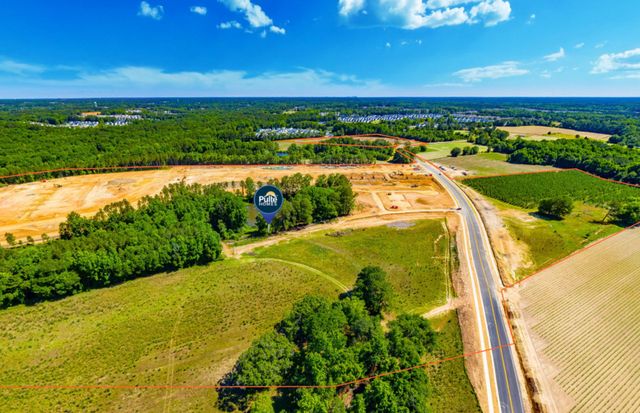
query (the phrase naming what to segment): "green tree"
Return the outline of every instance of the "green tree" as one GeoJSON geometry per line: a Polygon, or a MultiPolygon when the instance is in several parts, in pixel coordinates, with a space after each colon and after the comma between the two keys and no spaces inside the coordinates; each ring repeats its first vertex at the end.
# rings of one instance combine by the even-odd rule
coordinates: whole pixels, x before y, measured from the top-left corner
{"type": "Polygon", "coordinates": [[[459,147],[455,147],[451,149],[450,155],[453,157],[457,157],[461,155],[462,151],[463,150],[459,147]]]}
{"type": "Polygon", "coordinates": [[[375,315],[379,315],[384,311],[388,309],[390,305],[392,290],[390,285],[386,279],[386,273],[379,267],[369,266],[362,269],[358,275],[355,287],[353,291],[353,295],[363,300],[370,314],[375,315]]]}
{"type": "Polygon", "coordinates": [[[16,239],[13,233],[5,233],[5,239],[7,243],[11,246],[15,246],[16,244],[16,239]]]}
{"type": "Polygon", "coordinates": [[[538,213],[545,215],[558,218],[562,218],[570,214],[573,210],[573,202],[570,198],[566,197],[560,197],[556,198],[544,199],[540,201],[538,209],[538,213]]]}
{"type": "Polygon", "coordinates": [[[268,234],[268,224],[262,215],[258,214],[256,218],[256,223],[257,231],[259,235],[264,236],[268,234]]]}
{"type": "Polygon", "coordinates": [[[610,214],[613,219],[625,225],[632,225],[640,222],[640,199],[634,199],[626,202],[616,202],[610,209],[610,214]]]}

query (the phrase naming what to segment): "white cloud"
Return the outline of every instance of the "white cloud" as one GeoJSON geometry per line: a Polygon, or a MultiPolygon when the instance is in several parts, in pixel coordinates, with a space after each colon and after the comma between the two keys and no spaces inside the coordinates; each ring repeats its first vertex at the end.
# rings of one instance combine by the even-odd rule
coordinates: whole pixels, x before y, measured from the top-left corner
{"type": "Polygon", "coordinates": [[[519,62],[512,61],[508,61],[500,64],[481,67],[477,67],[461,70],[454,73],[453,75],[460,78],[466,82],[479,82],[485,79],[496,79],[524,75],[529,73],[529,71],[521,68],[519,62]]]}
{"type": "Polygon", "coordinates": [[[163,17],[164,13],[164,9],[162,5],[155,6],[151,6],[147,1],[143,1],[140,3],[138,15],[140,16],[147,17],[157,20],[159,20],[163,17]]]}
{"type": "Polygon", "coordinates": [[[510,2],[505,0],[338,0],[339,14],[354,24],[391,26],[411,30],[425,27],[430,28],[468,24],[482,23],[486,26],[492,26],[509,19],[511,12],[510,2]],[[371,13],[363,14],[366,10],[370,9],[371,13]]]}
{"type": "Polygon", "coordinates": [[[618,53],[603,54],[596,60],[591,71],[592,74],[603,74],[613,72],[617,73],[614,77],[614,79],[633,79],[640,78],[640,48],[637,48],[618,53]]]}
{"type": "Polygon", "coordinates": [[[282,35],[286,34],[286,30],[283,28],[278,27],[278,26],[273,25],[268,29],[273,33],[278,34],[282,34],[282,35]]]}
{"type": "Polygon", "coordinates": [[[559,48],[561,49],[557,52],[544,56],[544,59],[549,62],[554,62],[559,60],[565,57],[566,56],[565,49],[563,48],[559,48]]]}
{"type": "MultiPolygon", "coordinates": [[[[231,11],[243,13],[246,20],[252,28],[263,28],[267,27],[270,32],[278,34],[285,34],[286,30],[273,24],[273,20],[269,17],[259,5],[255,4],[250,0],[217,0],[229,8],[231,11]]],[[[267,34],[266,30],[260,31],[260,36],[264,38],[267,34]]]]}
{"type": "Polygon", "coordinates": [[[242,25],[238,22],[234,20],[226,22],[223,22],[217,25],[217,28],[220,29],[226,30],[227,29],[242,29],[242,25]]]}
{"type": "Polygon", "coordinates": [[[192,6],[190,9],[190,11],[196,14],[202,15],[203,16],[207,14],[207,7],[201,6],[192,6]]]}
{"type": "Polygon", "coordinates": [[[231,10],[231,11],[244,13],[246,19],[251,27],[257,28],[269,26],[273,23],[272,19],[267,15],[259,5],[254,4],[249,0],[218,0],[231,10]]]}
{"type": "Polygon", "coordinates": [[[508,20],[511,13],[511,7],[509,1],[499,0],[485,0],[472,8],[470,12],[471,19],[474,23],[480,21],[484,22],[486,27],[494,26],[501,22],[508,20]]]}
{"type": "Polygon", "coordinates": [[[339,0],[338,5],[339,10],[339,14],[343,16],[348,16],[355,13],[359,12],[363,10],[365,4],[365,0],[339,0]]]}
{"type": "Polygon", "coordinates": [[[533,23],[536,19],[536,14],[531,14],[528,20],[527,19],[527,24],[533,24],[533,23]]]}
{"type": "Polygon", "coordinates": [[[14,60],[8,59],[0,59],[0,72],[8,73],[15,75],[24,75],[41,73],[46,70],[43,66],[24,63],[18,62],[14,60]]]}
{"type": "Polygon", "coordinates": [[[392,46],[390,42],[386,42],[385,45],[386,48],[391,48],[392,46]]]}
{"type": "Polygon", "coordinates": [[[582,42],[580,43],[579,43],[574,46],[576,49],[580,49],[584,47],[586,45],[584,44],[586,43],[582,42]]]}

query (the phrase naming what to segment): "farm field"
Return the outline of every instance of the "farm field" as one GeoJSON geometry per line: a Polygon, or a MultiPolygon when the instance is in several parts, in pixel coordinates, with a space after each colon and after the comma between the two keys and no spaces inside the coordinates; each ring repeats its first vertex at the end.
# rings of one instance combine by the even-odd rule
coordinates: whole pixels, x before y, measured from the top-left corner
{"type": "Polygon", "coordinates": [[[509,132],[510,136],[514,138],[518,137],[522,137],[527,140],[551,140],[564,138],[567,139],[572,139],[579,135],[579,136],[602,141],[607,141],[611,135],[591,132],[586,132],[563,128],[542,126],[522,126],[518,127],[500,127],[497,128],[509,132]],[[550,131],[552,135],[548,135],[550,131]]]}
{"type": "Polygon", "coordinates": [[[505,176],[463,180],[465,184],[488,198],[514,242],[513,251],[500,251],[507,256],[522,256],[523,259],[512,261],[509,270],[510,276],[518,280],[540,269],[601,238],[619,231],[621,227],[615,224],[602,222],[607,215],[607,211],[602,205],[611,201],[640,196],[640,188],[609,182],[575,171],[555,172],[505,176]],[[573,212],[562,220],[547,219],[535,213],[540,199],[567,195],[575,201],[573,212]]]}
{"type": "Polygon", "coordinates": [[[510,163],[506,162],[507,155],[501,153],[491,152],[484,152],[476,155],[472,155],[453,157],[446,157],[434,159],[434,162],[447,168],[447,172],[450,176],[457,177],[463,177],[465,173],[470,176],[482,176],[504,174],[510,174],[526,172],[537,172],[557,169],[549,166],[518,164],[510,163]]]}
{"type": "MultiPolygon", "coordinates": [[[[339,234],[334,231],[321,233],[287,244],[287,254],[280,245],[260,249],[257,254],[132,281],[110,288],[86,292],[61,300],[28,307],[20,306],[0,311],[0,349],[0,384],[61,384],[214,385],[253,340],[266,331],[283,316],[293,303],[307,293],[333,297],[351,286],[362,264],[384,264],[396,296],[395,308],[431,309],[446,298],[448,267],[444,252],[447,242],[442,219],[351,231],[339,234]],[[300,263],[301,253],[308,260],[300,263]]],[[[86,411],[215,411],[215,391],[200,389],[122,389],[0,390],[3,406],[10,411],[18,411],[25,405],[36,405],[48,412],[65,408],[86,411]]],[[[437,391],[432,402],[439,406],[451,403],[453,410],[464,411],[478,404],[460,359],[429,370],[437,391]]],[[[445,332],[438,339],[438,355],[462,354],[458,325],[453,312],[435,326],[445,332]]]]}
{"type": "Polygon", "coordinates": [[[637,345],[640,340],[640,308],[636,305],[640,300],[640,228],[625,231],[530,278],[509,292],[509,299],[522,309],[522,323],[530,337],[539,369],[548,379],[552,379],[562,391],[556,391],[553,385],[542,386],[542,391],[553,395],[558,411],[587,412],[601,411],[616,412],[640,411],[640,398],[636,395],[640,384],[640,366],[638,362],[637,345]]]}
{"type": "Polygon", "coordinates": [[[536,208],[540,199],[563,196],[567,196],[576,201],[581,201],[593,205],[603,205],[615,201],[620,201],[640,197],[640,188],[603,180],[575,170],[568,171],[494,177],[462,180],[464,184],[469,186],[483,194],[492,198],[524,208],[536,208]]]}
{"type": "Polygon", "coordinates": [[[316,177],[323,174],[342,173],[352,180],[359,204],[355,215],[364,215],[397,206],[397,210],[405,210],[448,207],[453,205],[443,189],[429,177],[411,174],[411,165],[387,165],[356,166],[354,167],[300,166],[279,166],[267,167],[261,166],[179,167],[155,170],[76,176],[44,181],[0,187],[0,234],[13,233],[19,240],[29,236],[39,239],[44,232],[53,237],[58,231],[59,223],[65,220],[68,213],[74,210],[82,215],[93,215],[104,205],[125,199],[134,204],[143,196],[157,194],[166,184],[180,182],[208,184],[215,183],[229,183],[231,190],[238,187],[241,180],[251,177],[257,182],[265,182],[272,178],[281,178],[298,172],[316,177]],[[378,198],[377,193],[390,193],[401,201],[396,206],[392,201],[385,207],[378,198]]]}

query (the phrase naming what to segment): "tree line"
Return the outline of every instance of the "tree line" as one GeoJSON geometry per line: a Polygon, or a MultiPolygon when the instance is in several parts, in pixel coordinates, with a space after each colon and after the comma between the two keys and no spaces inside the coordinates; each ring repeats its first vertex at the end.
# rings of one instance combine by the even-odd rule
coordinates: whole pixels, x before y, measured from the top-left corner
{"type": "Polygon", "coordinates": [[[0,306],[5,307],[23,303],[27,304],[64,297],[83,291],[107,286],[131,279],[164,271],[170,271],[198,264],[203,264],[219,259],[221,252],[221,239],[243,230],[247,216],[245,204],[241,198],[214,185],[205,186],[180,184],[167,185],[157,196],[143,198],[136,209],[126,201],[110,204],[88,219],[74,212],[60,226],[60,239],[40,244],[8,249],[0,249],[0,306]]]}
{"type": "Polygon", "coordinates": [[[353,382],[364,377],[403,369],[422,363],[425,356],[434,349],[436,335],[428,321],[420,316],[401,314],[382,329],[382,314],[389,310],[391,290],[383,270],[377,267],[366,267],[358,274],[355,288],[334,301],[319,296],[308,296],[294,305],[293,310],[270,331],[255,341],[240,357],[231,371],[221,379],[220,384],[230,386],[276,386],[280,385],[323,386],[354,382],[339,388],[308,388],[268,390],[227,388],[218,390],[217,406],[225,411],[275,412],[275,405],[284,411],[335,412],[427,412],[431,386],[424,369],[415,369],[369,381],[353,382]]]}
{"type": "MultiPolygon", "coordinates": [[[[311,176],[297,173],[290,176],[285,176],[281,180],[273,179],[267,183],[280,187],[285,199],[281,209],[275,217],[270,229],[262,216],[258,215],[256,219],[257,230],[260,235],[285,231],[317,222],[322,222],[350,214],[355,205],[355,196],[351,183],[347,177],[341,174],[320,175],[314,182],[311,176]]],[[[257,185],[249,178],[242,184],[248,200],[252,199],[257,185]]]]}

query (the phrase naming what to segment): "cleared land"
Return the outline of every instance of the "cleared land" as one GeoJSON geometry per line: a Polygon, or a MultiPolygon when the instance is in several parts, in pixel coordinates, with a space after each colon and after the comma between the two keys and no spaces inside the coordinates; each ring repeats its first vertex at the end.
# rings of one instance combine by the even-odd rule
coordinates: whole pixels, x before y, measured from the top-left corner
{"type": "Polygon", "coordinates": [[[509,132],[510,136],[514,138],[518,137],[522,137],[529,140],[551,140],[563,138],[571,139],[576,137],[576,135],[602,141],[607,141],[611,135],[591,132],[586,132],[563,128],[542,126],[521,126],[519,127],[500,127],[497,128],[509,132]]]}
{"type": "Polygon", "coordinates": [[[535,165],[517,164],[506,162],[507,156],[506,154],[491,152],[484,152],[476,155],[472,155],[453,157],[445,157],[433,160],[434,162],[447,168],[447,173],[451,176],[455,177],[474,176],[481,176],[505,174],[510,174],[526,172],[538,172],[557,169],[549,166],[535,165]]]}
{"type": "MultiPolygon", "coordinates": [[[[277,140],[279,149],[284,150],[288,149],[291,144],[303,145],[308,144],[316,144],[335,137],[327,136],[329,137],[300,138],[285,139],[277,140]]],[[[348,136],[349,138],[357,140],[365,140],[369,141],[374,140],[384,140],[392,144],[396,144],[414,146],[423,146],[428,144],[414,140],[380,137],[370,136],[348,136]]]]}
{"type": "MultiPolygon", "coordinates": [[[[385,266],[397,297],[396,308],[414,308],[416,303],[430,310],[446,296],[448,265],[445,256],[438,256],[448,243],[443,219],[345,232],[336,234],[335,230],[308,237],[303,240],[260,250],[256,255],[132,281],[112,288],[86,292],[55,302],[42,303],[31,307],[14,307],[0,312],[0,384],[29,384],[84,385],[88,384],[181,385],[213,385],[252,341],[278,321],[296,300],[309,293],[332,297],[351,286],[361,265],[379,263],[385,266]],[[425,296],[422,303],[415,290],[425,296]]],[[[28,404],[46,411],[69,409],[87,411],[215,411],[215,391],[199,389],[76,389],[38,390],[0,390],[3,406],[10,411],[18,411],[28,404]]],[[[457,360],[428,370],[436,390],[432,399],[434,406],[446,406],[448,411],[477,411],[477,400],[466,375],[463,360],[457,360]]],[[[454,312],[437,319],[436,327],[444,333],[438,340],[436,351],[446,357],[463,353],[458,325],[454,312]]]]}
{"type": "Polygon", "coordinates": [[[405,211],[452,206],[451,200],[441,187],[428,177],[413,174],[411,165],[382,165],[345,167],[311,166],[277,166],[269,167],[253,166],[179,167],[155,170],[75,176],[46,181],[0,187],[0,236],[8,232],[12,233],[19,239],[30,235],[38,240],[43,233],[57,235],[59,223],[65,220],[68,212],[75,211],[83,215],[91,215],[107,204],[125,199],[134,204],[144,196],[157,194],[165,185],[183,180],[188,183],[230,183],[230,189],[240,188],[239,182],[251,176],[256,182],[265,182],[272,178],[279,178],[299,172],[316,177],[323,174],[342,173],[351,179],[358,194],[359,207],[356,216],[393,208],[394,211],[405,211]],[[391,193],[407,202],[397,203],[387,202],[387,206],[378,198],[377,193],[391,193]]]}
{"type": "MultiPolygon", "coordinates": [[[[640,229],[628,230],[530,278],[514,291],[511,299],[517,301],[519,292],[525,327],[531,336],[540,370],[557,384],[567,398],[555,391],[554,400],[560,411],[588,412],[602,411],[613,412],[640,411],[640,399],[637,394],[640,383],[640,364],[638,360],[637,345],[640,341],[640,279],[640,229]]],[[[554,393],[553,389],[543,388],[543,392],[554,393]]]]}

